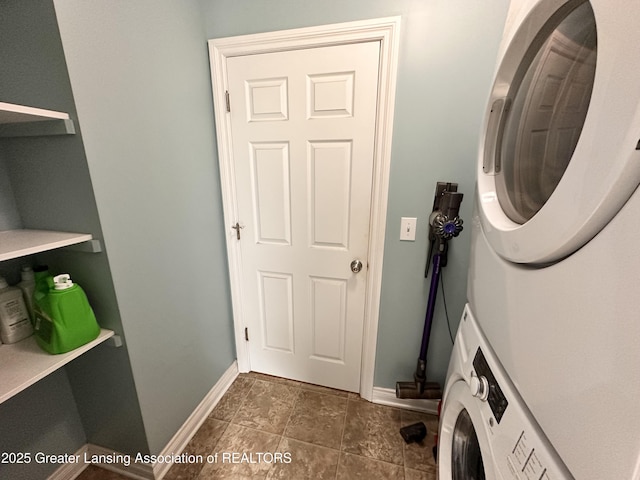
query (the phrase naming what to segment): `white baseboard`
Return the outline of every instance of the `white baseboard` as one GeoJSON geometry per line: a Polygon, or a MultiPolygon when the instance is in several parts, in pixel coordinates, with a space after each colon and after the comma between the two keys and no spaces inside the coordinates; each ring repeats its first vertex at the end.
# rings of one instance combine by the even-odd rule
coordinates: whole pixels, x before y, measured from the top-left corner
{"type": "MultiPolygon", "coordinates": [[[[61,466],[52,473],[46,480],[72,480],[76,478],[86,469],[87,465],[83,462],[77,463],[68,463],[61,466]]],[[[83,459],[85,454],[88,450],[88,445],[84,444],[75,454],[76,458],[83,459]]]]}
{"type": "MultiPolygon", "coordinates": [[[[81,460],[77,463],[68,463],[58,468],[47,480],[75,480],[91,463],[98,466],[136,480],[161,480],[171,467],[173,463],[158,462],[154,464],[142,463],[134,463],[134,456],[121,454],[97,445],[86,444],[74,454],[81,460]]],[[[239,372],[237,363],[235,360],[187,419],[158,456],[168,458],[172,455],[178,455],[184,449],[236,378],[239,372]]]]}
{"type": "MultiPolygon", "coordinates": [[[[239,372],[237,361],[234,361],[188,418],[180,429],[179,429],[160,454],[162,456],[181,453],[191,439],[206,419],[237,377],[239,372]]],[[[153,467],[153,472],[155,475],[155,479],[162,479],[172,465],[171,463],[156,463],[153,467]]]]}
{"type": "Polygon", "coordinates": [[[93,444],[87,444],[88,449],[86,455],[87,461],[86,466],[92,464],[104,469],[109,470],[135,480],[155,480],[153,468],[150,464],[140,463],[134,463],[134,457],[129,455],[121,454],[112,450],[93,444]],[[118,460],[124,458],[128,459],[127,463],[118,460]]]}
{"type": "Polygon", "coordinates": [[[68,463],[61,466],[48,477],[47,480],[74,480],[90,465],[94,464],[104,469],[112,471],[136,480],[154,480],[154,475],[152,466],[147,464],[136,464],[130,455],[125,455],[103,447],[91,444],[85,444],[73,455],[79,460],[74,463],[68,463]],[[92,461],[92,459],[99,459],[101,458],[107,460],[107,463],[99,461],[92,461]]]}
{"type": "Polygon", "coordinates": [[[395,389],[375,387],[373,389],[372,403],[380,404],[384,405],[427,413],[437,415],[439,400],[423,399],[400,399],[396,397],[395,389]]]}

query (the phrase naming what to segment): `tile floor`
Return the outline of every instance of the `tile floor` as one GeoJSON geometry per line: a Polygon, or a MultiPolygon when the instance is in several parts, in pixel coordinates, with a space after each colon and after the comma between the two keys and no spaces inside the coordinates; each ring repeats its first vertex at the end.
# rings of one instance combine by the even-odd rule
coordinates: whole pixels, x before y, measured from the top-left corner
{"type": "MultiPolygon", "coordinates": [[[[195,455],[203,455],[204,462],[174,465],[165,476],[164,480],[213,479],[333,479],[338,480],[375,479],[434,480],[436,467],[431,453],[438,422],[435,416],[373,404],[363,400],[354,394],[249,372],[238,377],[183,451],[195,455]],[[429,431],[422,444],[406,444],[398,432],[401,427],[423,420],[429,431]],[[224,453],[246,454],[244,459],[222,461],[224,453]],[[218,453],[218,462],[206,462],[207,455],[218,453]],[[283,460],[291,459],[289,463],[269,461],[278,458],[277,452],[283,460]],[[263,454],[265,461],[260,461],[259,453],[263,454]]],[[[80,476],[78,480],[125,480],[122,476],[90,465],[80,476]]]]}

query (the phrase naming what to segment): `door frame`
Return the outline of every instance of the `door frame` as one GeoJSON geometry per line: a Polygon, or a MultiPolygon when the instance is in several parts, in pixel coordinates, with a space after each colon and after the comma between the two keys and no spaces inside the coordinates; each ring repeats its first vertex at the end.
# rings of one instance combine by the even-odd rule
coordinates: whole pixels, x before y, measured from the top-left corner
{"type": "Polygon", "coordinates": [[[360,395],[367,400],[372,400],[382,278],[391,150],[399,44],[400,16],[384,18],[215,39],[208,40],[211,71],[224,220],[226,227],[226,240],[237,359],[239,372],[250,371],[249,349],[245,340],[242,294],[242,260],[240,244],[235,241],[236,231],[231,228],[238,221],[234,169],[232,159],[232,141],[231,120],[226,108],[227,74],[226,60],[231,57],[375,41],[380,41],[380,61],[378,79],[378,102],[375,135],[371,214],[369,234],[368,272],[366,291],[360,383],[360,395]]]}

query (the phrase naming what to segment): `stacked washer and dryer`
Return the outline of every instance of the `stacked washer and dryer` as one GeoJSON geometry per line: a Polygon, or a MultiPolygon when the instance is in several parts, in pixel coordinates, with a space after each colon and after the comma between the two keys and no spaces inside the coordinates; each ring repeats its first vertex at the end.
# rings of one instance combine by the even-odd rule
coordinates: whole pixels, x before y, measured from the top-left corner
{"type": "Polygon", "coordinates": [[[442,403],[438,456],[440,480],[521,479],[640,480],[640,191],[636,191],[640,181],[640,0],[514,0],[511,5],[485,119],[479,155],[467,302],[455,342],[442,403]]]}

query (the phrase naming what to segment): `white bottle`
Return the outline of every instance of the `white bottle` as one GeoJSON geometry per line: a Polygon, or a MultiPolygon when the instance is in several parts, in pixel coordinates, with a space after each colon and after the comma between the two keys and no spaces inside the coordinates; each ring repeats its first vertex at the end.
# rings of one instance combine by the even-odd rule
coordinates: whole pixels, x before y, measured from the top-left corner
{"type": "Polygon", "coordinates": [[[22,291],[18,288],[9,286],[4,278],[0,277],[0,338],[4,344],[9,344],[17,342],[29,336],[33,333],[32,325],[23,298],[22,291]]]}
{"type": "Polygon", "coordinates": [[[24,265],[21,269],[21,281],[16,285],[21,289],[26,307],[28,311],[31,322],[34,323],[35,320],[33,308],[33,296],[35,288],[35,278],[33,269],[29,266],[24,265]]]}

